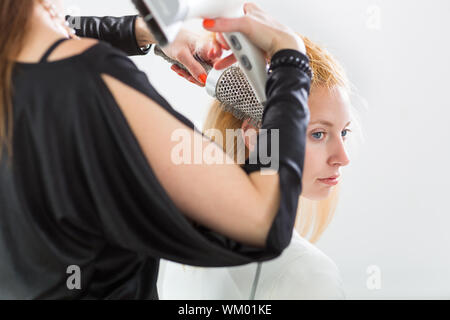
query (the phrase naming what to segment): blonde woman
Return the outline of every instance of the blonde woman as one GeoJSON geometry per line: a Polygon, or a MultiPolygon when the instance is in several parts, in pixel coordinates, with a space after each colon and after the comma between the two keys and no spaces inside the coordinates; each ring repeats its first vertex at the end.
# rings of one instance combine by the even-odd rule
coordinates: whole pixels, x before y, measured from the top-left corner
{"type": "MultiPolygon", "coordinates": [[[[290,244],[280,257],[260,264],[254,263],[243,266],[211,269],[194,267],[164,261],[160,269],[159,288],[162,299],[247,299],[251,298],[262,299],[345,299],[345,292],[339,270],[334,262],[313,244],[319,239],[330,222],[337,204],[340,183],[342,179],[340,170],[350,162],[347,150],[347,137],[352,128],[357,124],[349,103],[350,85],[342,67],[328,51],[307,38],[303,37],[313,73],[309,107],[311,116],[307,131],[306,147],[302,194],[300,196],[296,223],[290,244]],[[327,181],[321,178],[336,177],[327,181]],[[309,242],[306,237],[310,233],[309,242]]],[[[258,130],[250,124],[248,120],[239,120],[230,113],[224,111],[217,99],[210,108],[204,127],[205,134],[211,129],[218,129],[225,138],[226,129],[242,129],[242,138],[245,144],[245,159],[254,146],[254,136],[258,130]]],[[[238,140],[222,144],[223,149],[237,161],[238,153],[238,140]]]]}

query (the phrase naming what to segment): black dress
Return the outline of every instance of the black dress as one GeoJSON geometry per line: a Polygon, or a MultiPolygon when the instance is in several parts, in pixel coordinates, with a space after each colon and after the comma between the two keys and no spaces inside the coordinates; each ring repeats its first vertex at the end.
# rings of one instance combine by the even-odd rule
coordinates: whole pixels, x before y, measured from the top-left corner
{"type": "MultiPolygon", "coordinates": [[[[16,63],[13,74],[13,119],[14,131],[12,163],[8,162],[5,145],[0,163],[0,299],[158,299],[156,284],[160,258],[197,266],[232,266],[271,259],[279,255],[290,242],[300,192],[305,144],[305,133],[309,115],[307,104],[310,80],[301,70],[294,67],[280,67],[271,74],[267,86],[268,103],[263,115],[263,128],[280,128],[280,177],[282,202],[269,234],[266,249],[244,245],[190,221],[174,204],[157,179],[117,103],[101,77],[102,73],[110,75],[151,98],[182,122],[199,132],[192,122],[176,111],[154,89],[146,77],[124,53],[102,41],[80,54],[61,60],[48,62],[45,57],[38,63],[16,63]],[[78,266],[81,287],[69,289],[68,284],[75,274],[70,266],[78,266]]],[[[245,165],[244,170],[248,173],[261,169],[259,165],[245,165]]]]}

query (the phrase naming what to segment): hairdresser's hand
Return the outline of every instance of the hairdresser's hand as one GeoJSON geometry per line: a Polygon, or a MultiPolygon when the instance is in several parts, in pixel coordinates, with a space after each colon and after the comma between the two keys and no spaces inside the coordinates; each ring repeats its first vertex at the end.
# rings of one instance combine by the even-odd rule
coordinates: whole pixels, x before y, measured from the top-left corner
{"type": "Polygon", "coordinates": [[[178,61],[186,67],[189,71],[189,73],[180,68],[176,65],[172,65],[171,69],[188,80],[200,86],[205,86],[207,76],[206,71],[198,61],[194,57],[195,54],[212,65],[222,56],[222,49],[220,45],[212,34],[201,36],[186,30],[187,29],[182,29],[172,43],[163,49],[164,53],[168,56],[178,61]]]}
{"type": "MultiPolygon", "coordinates": [[[[212,65],[222,56],[222,48],[214,36],[214,34],[209,34],[206,36],[201,36],[185,29],[181,29],[175,40],[166,47],[162,49],[167,56],[178,61],[188,69],[189,73],[175,65],[172,65],[171,69],[188,80],[198,85],[203,87],[207,78],[206,71],[198,61],[194,57],[195,53],[204,60],[208,62],[212,65]]],[[[155,45],[156,41],[146,25],[145,21],[141,17],[137,17],[135,27],[136,39],[141,48],[150,43],[155,45]]]]}
{"type": "MultiPolygon", "coordinates": [[[[204,28],[210,31],[216,32],[216,39],[221,45],[223,49],[229,49],[221,33],[228,32],[240,32],[248,37],[250,41],[262,50],[265,54],[267,60],[270,61],[271,57],[278,51],[284,49],[294,49],[306,54],[306,49],[303,40],[289,28],[279,23],[262,10],[255,3],[246,3],[244,6],[244,16],[239,18],[220,18],[213,20],[205,19],[203,23],[204,28]]],[[[236,62],[235,55],[230,55],[214,63],[214,68],[219,69],[225,68],[236,62]]]]}

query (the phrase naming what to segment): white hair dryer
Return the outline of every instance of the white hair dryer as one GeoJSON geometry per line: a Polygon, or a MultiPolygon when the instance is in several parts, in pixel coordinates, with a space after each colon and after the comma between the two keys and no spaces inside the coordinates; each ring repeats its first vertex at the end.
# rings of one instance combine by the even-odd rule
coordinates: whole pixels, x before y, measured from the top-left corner
{"type": "MultiPolygon", "coordinates": [[[[174,40],[182,26],[184,21],[195,18],[207,18],[212,19],[221,17],[230,18],[240,17],[244,15],[243,4],[244,0],[132,0],[138,10],[148,26],[159,45],[163,47],[174,40]]],[[[229,46],[236,57],[241,68],[253,89],[260,103],[264,106],[266,101],[265,88],[267,80],[267,64],[263,52],[248,40],[242,33],[232,33],[224,33],[224,36],[229,46]]],[[[211,73],[208,77],[214,77],[211,73]]]]}

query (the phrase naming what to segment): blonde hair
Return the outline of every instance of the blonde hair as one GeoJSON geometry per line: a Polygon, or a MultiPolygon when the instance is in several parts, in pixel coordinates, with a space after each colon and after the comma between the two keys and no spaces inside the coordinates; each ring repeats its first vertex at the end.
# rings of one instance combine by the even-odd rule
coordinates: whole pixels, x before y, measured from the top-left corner
{"type": "MultiPolygon", "coordinates": [[[[325,200],[313,201],[300,195],[295,227],[301,236],[306,238],[312,243],[317,242],[331,221],[337,206],[339,195],[340,183],[332,188],[331,194],[325,200]],[[312,235],[306,237],[310,231],[312,235]]],[[[332,55],[324,48],[313,42],[305,36],[300,35],[304,41],[312,70],[314,74],[311,84],[311,95],[316,87],[322,86],[331,90],[337,87],[344,89],[344,92],[350,94],[352,89],[344,70],[332,55]]],[[[222,133],[222,137],[226,137],[226,129],[240,129],[244,120],[239,120],[229,112],[224,111],[219,100],[214,100],[207,115],[203,128],[205,135],[208,135],[208,130],[213,129],[218,130],[222,133]]],[[[223,139],[227,142],[221,145],[226,153],[236,160],[238,155],[238,145],[237,136],[232,139],[223,139]]],[[[249,157],[249,150],[245,145],[245,158],[249,157]]],[[[215,136],[209,136],[214,141],[215,136]]],[[[215,141],[220,144],[221,141],[215,141]]]]}

